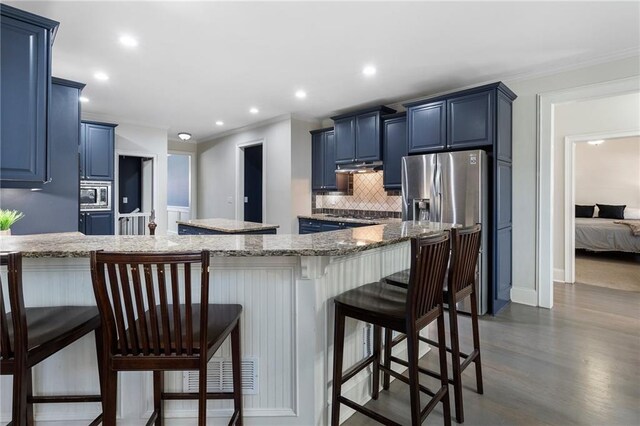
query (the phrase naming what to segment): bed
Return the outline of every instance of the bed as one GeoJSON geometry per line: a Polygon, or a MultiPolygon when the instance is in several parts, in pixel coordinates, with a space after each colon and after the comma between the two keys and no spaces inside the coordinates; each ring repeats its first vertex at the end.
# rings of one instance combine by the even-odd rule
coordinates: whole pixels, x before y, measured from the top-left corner
{"type": "Polygon", "coordinates": [[[640,236],[634,236],[631,229],[628,225],[615,223],[615,219],[593,218],[575,218],[575,248],[596,251],[614,251],[640,253],[640,236]]]}

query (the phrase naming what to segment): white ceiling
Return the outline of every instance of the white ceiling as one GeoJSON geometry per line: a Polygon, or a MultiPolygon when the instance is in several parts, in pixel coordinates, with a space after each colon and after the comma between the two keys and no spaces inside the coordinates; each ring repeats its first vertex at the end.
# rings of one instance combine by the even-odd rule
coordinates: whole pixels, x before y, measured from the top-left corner
{"type": "Polygon", "coordinates": [[[222,132],[289,113],[307,117],[321,118],[359,106],[387,103],[497,79],[544,72],[581,63],[632,55],[640,51],[640,2],[549,2],[537,3],[475,2],[469,3],[321,2],[77,2],[51,1],[43,2],[8,2],[16,6],[61,22],[54,48],[53,75],[87,83],[84,93],[91,101],[83,106],[83,111],[108,116],[121,121],[167,128],[172,139],[178,131],[190,131],[198,141],[222,132]],[[131,34],[139,39],[139,47],[129,51],[117,42],[122,34],[131,34]],[[375,64],[378,73],[367,79],[360,73],[365,64],[375,64]],[[92,75],[100,69],[111,77],[107,82],[97,82],[92,75]],[[309,96],[302,101],[293,95],[298,88],[306,90],[309,96]],[[260,113],[252,116],[248,111],[251,106],[259,107],[260,113]],[[222,119],[226,125],[219,127],[213,122],[222,119]]]}

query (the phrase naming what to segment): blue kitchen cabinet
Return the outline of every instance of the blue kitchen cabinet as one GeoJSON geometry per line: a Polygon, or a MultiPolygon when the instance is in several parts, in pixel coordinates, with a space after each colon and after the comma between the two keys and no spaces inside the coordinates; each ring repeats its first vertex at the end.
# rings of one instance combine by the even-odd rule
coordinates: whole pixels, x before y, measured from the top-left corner
{"type": "Polygon", "coordinates": [[[371,223],[345,222],[303,218],[299,218],[299,234],[309,234],[313,233],[334,231],[373,225],[371,223]]]}
{"type": "Polygon", "coordinates": [[[114,216],[112,211],[107,211],[105,212],[81,212],[79,220],[79,231],[87,235],[114,235],[114,216]]]}
{"type": "Polygon", "coordinates": [[[335,135],[336,141],[336,164],[348,164],[354,162],[356,157],[356,120],[354,116],[350,116],[334,120],[335,135]]]}
{"type": "Polygon", "coordinates": [[[336,150],[336,164],[340,165],[358,162],[370,162],[382,160],[382,144],[381,115],[394,113],[394,110],[384,106],[373,107],[368,109],[332,117],[334,121],[336,150]]]}
{"type": "Polygon", "coordinates": [[[494,141],[494,118],[495,90],[490,90],[483,92],[470,94],[452,98],[447,100],[447,148],[477,148],[485,146],[491,146],[494,141]]]}
{"type": "Polygon", "coordinates": [[[348,183],[348,177],[345,175],[337,175],[335,171],[336,167],[336,150],[335,133],[333,128],[326,128],[317,130],[311,131],[312,139],[312,190],[317,191],[346,191],[348,183]]]}
{"type": "Polygon", "coordinates": [[[107,123],[100,123],[83,121],[81,132],[81,157],[80,174],[83,179],[90,180],[114,180],[114,151],[115,127],[118,125],[107,123]]]}
{"type": "Polygon", "coordinates": [[[39,187],[49,179],[49,143],[48,136],[50,95],[51,91],[51,47],[55,31],[60,23],[0,3],[1,24],[0,37],[0,86],[2,90],[1,100],[0,159],[0,178],[3,187],[39,187]]]}
{"type": "Polygon", "coordinates": [[[413,154],[433,152],[443,150],[446,146],[446,101],[438,101],[424,104],[412,105],[407,108],[408,144],[408,153],[413,154]]]}
{"type": "Polygon", "coordinates": [[[383,139],[383,187],[387,190],[401,190],[401,169],[402,157],[408,156],[407,131],[407,120],[405,112],[381,117],[383,121],[382,127],[383,139]]]}
{"type": "Polygon", "coordinates": [[[178,235],[269,235],[277,233],[277,229],[262,229],[253,231],[241,232],[226,232],[209,229],[196,226],[185,225],[183,224],[178,224],[178,235]]]}

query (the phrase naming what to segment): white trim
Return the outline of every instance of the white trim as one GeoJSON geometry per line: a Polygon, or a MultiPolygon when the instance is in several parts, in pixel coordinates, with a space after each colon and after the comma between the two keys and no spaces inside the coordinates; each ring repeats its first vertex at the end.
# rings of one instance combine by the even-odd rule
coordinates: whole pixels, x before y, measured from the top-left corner
{"type": "Polygon", "coordinates": [[[554,282],[556,282],[573,283],[571,282],[566,280],[566,269],[564,269],[554,268],[553,273],[553,278],[554,282]]]}
{"type": "Polygon", "coordinates": [[[511,292],[511,298],[512,302],[532,306],[538,306],[538,299],[537,292],[533,289],[528,289],[516,287],[512,287],[511,292]]]}
{"type": "Polygon", "coordinates": [[[266,203],[267,199],[266,194],[267,170],[266,152],[267,142],[266,137],[245,142],[239,143],[236,144],[236,195],[235,220],[242,221],[244,220],[244,158],[243,153],[245,148],[253,146],[262,145],[263,149],[262,156],[262,223],[267,223],[266,219],[267,207],[266,203]]]}
{"type": "Polygon", "coordinates": [[[553,222],[553,186],[554,178],[553,174],[554,118],[554,106],[562,103],[621,95],[640,91],[640,79],[633,77],[553,92],[539,94],[537,98],[538,106],[537,165],[536,216],[536,283],[538,306],[552,308],[553,304],[553,222]]]}
{"type": "Polygon", "coordinates": [[[640,128],[633,130],[575,135],[564,137],[565,151],[565,160],[564,165],[565,169],[564,180],[564,212],[565,210],[564,227],[564,274],[561,280],[554,276],[556,281],[563,281],[567,283],[575,283],[575,216],[574,212],[575,198],[575,149],[576,143],[584,143],[592,140],[626,138],[627,137],[640,136],[640,128]]]}
{"type": "Polygon", "coordinates": [[[153,209],[156,213],[156,218],[158,210],[157,208],[158,190],[158,176],[159,172],[158,167],[158,155],[156,154],[143,151],[135,151],[116,149],[115,151],[114,168],[114,186],[113,190],[114,204],[113,208],[114,212],[114,230],[117,230],[117,217],[119,213],[119,156],[128,156],[135,157],[152,158],[153,163],[152,170],[153,175],[152,184],[152,189],[153,209]]]}

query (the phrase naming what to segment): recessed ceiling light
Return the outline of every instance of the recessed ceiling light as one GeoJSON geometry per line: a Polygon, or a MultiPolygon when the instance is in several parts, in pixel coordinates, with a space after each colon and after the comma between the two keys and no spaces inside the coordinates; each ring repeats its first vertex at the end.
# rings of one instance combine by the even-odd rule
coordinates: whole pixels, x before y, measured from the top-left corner
{"type": "Polygon", "coordinates": [[[137,46],[138,45],[138,41],[134,37],[127,35],[122,35],[119,39],[120,43],[125,46],[128,47],[132,48],[137,46]]]}
{"type": "Polygon", "coordinates": [[[257,114],[259,112],[258,108],[254,107],[251,107],[249,111],[249,112],[253,114],[257,114]]]}
{"type": "Polygon", "coordinates": [[[222,121],[217,121],[214,123],[218,126],[223,126],[224,124],[224,122],[222,121]]]}
{"type": "Polygon", "coordinates": [[[377,71],[375,67],[372,65],[368,65],[363,68],[362,73],[366,76],[371,76],[375,75],[377,71]]]}
{"type": "Polygon", "coordinates": [[[89,98],[82,96],[80,96],[79,99],[80,102],[85,103],[89,102],[89,98]]]}
{"type": "Polygon", "coordinates": [[[304,90],[299,90],[295,92],[295,96],[300,99],[302,99],[306,98],[307,94],[304,90]]]}
{"type": "Polygon", "coordinates": [[[594,145],[599,145],[605,142],[604,140],[594,140],[592,141],[588,141],[589,144],[594,145]]]}
{"type": "Polygon", "coordinates": [[[193,136],[189,133],[185,132],[180,132],[179,134],[178,132],[178,137],[183,141],[188,141],[193,136]]]}
{"type": "Polygon", "coordinates": [[[94,78],[101,81],[106,81],[110,78],[109,77],[106,73],[102,72],[97,72],[94,74],[94,78]]]}

